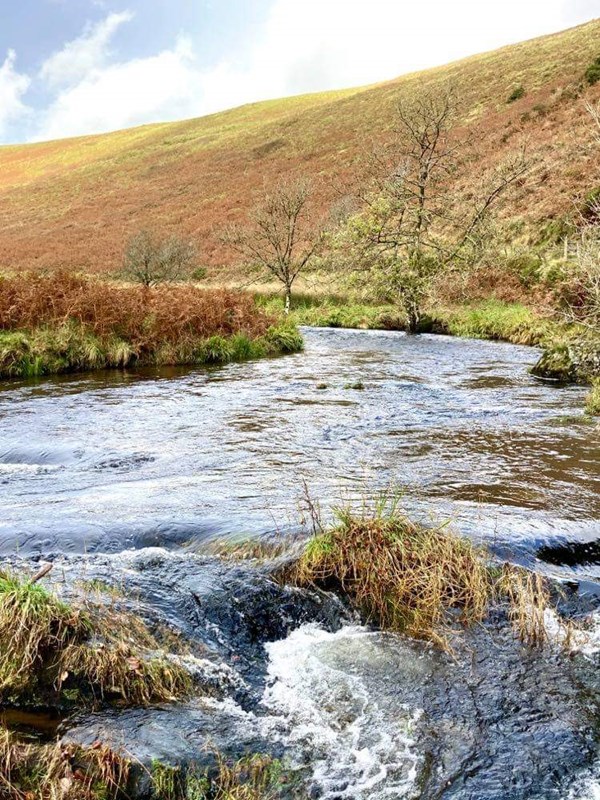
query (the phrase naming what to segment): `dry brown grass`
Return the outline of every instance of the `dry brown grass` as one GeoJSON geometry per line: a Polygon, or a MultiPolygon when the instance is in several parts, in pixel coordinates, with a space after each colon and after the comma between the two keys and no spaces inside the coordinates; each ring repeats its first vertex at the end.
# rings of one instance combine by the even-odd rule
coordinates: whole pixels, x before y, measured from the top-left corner
{"type": "Polygon", "coordinates": [[[492,566],[489,553],[444,527],[430,528],[412,523],[395,506],[382,504],[376,510],[357,515],[345,510],[339,513],[340,524],[312,537],[299,559],[284,570],[281,579],[300,586],[313,586],[340,591],[362,614],[366,620],[384,629],[402,632],[415,638],[430,640],[445,650],[451,650],[451,635],[457,622],[467,626],[482,622],[487,616],[492,605],[506,603],[513,628],[521,640],[532,646],[543,646],[547,639],[543,615],[549,604],[549,595],[545,580],[539,575],[506,564],[501,570],[492,566]]]}
{"type": "Polygon", "coordinates": [[[509,603],[509,615],[515,631],[523,642],[533,647],[543,647],[548,639],[548,633],[545,621],[545,613],[550,603],[550,596],[546,582],[541,575],[511,566],[505,565],[497,582],[497,589],[501,595],[507,596],[509,603]]]}
{"type": "Polygon", "coordinates": [[[273,322],[272,318],[256,306],[249,295],[231,290],[219,289],[205,290],[189,284],[162,285],[158,288],[147,288],[140,285],[126,285],[103,281],[66,271],[58,271],[44,274],[17,274],[0,278],[0,330],[30,330],[45,326],[56,327],[72,323],[82,326],[88,332],[102,339],[116,337],[126,340],[139,355],[156,350],[159,346],[172,345],[180,346],[187,341],[197,345],[198,340],[218,335],[225,337],[240,333],[253,337],[264,335],[273,322]]]}
{"type": "Polygon", "coordinates": [[[29,743],[21,741],[7,730],[0,728],[0,800],[116,800],[127,797],[127,788],[130,772],[130,763],[108,748],[100,746],[85,749],[75,745],[29,743]]]}
{"type": "Polygon", "coordinates": [[[139,706],[157,702],[170,702],[190,694],[193,686],[192,677],[179,663],[168,658],[155,638],[141,620],[129,613],[118,613],[111,607],[87,605],[78,609],[65,604],[41,586],[5,573],[0,575],[0,700],[10,704],[63,703],[74,695],[76,705],[95,706],[107,701],[139,706]]]}

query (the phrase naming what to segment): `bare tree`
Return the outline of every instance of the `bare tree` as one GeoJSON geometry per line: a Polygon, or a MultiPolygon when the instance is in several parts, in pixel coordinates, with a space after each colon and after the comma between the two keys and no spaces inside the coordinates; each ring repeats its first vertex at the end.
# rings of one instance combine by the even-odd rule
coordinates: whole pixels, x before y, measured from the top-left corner
{"type": "Polygon", "coordinates": [[[231,226],[223,232],[223,241],[239,254],[248,263],[281,283],[285,294],[285,314],[289,313],[293,287],[297,278],[308,266],[318,250],[322,239],[322,231],[314,224],[309,211],[312,186],[305,180],[283,180],[271,191],[266,192],[259,206],[252,212],[248,226],[231,226]]]}
{"type": "Polygon", "coordinates": [[[477,187],[459,195],[451,178],[472,152],[468,138],[453,131],[457,116],[457,103],[453,90],[439,92],[425,90],[414,100],[400,103],[397,108],[395,137],[386,147],[374,149],[368,162],[368,180],[359,194],[365,211],[354,220],[355,239],[361,253],[360,263],[370,271],[372,282],[387,295],[399,300],[407,319],[407,329],[412,332],[419,330],[424,301],[434,278],[451,265],[472,261],[482,249],[484,224],[492,208],[507,189],[524,175],[528,168],[523,151],[484,176],[477,187]]]}
{"type": "Polygon", "coordinates": [[[144,229],[131,238],[127,245],[124,257],[123,276],[149,287],[165,281],[176,281],[184,279],[190,275],[196,265],[197,253],[194,245],[174,235],[163,239],[144,229]]]}

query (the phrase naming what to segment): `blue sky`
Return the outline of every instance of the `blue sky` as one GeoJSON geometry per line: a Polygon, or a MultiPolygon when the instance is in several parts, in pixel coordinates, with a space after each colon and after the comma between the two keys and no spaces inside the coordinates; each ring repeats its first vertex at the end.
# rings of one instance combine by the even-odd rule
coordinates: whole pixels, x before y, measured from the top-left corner
{"type": "Polygon", "coordinates": [[[0,0],[3,5],[0,32],[0,143],[32,141],[106,131],[139,124],[192,117],[260,99],[369,83],[566,27],[600,16],[600,0],[429,0],[416,3],[412,0],[0,0]]]}

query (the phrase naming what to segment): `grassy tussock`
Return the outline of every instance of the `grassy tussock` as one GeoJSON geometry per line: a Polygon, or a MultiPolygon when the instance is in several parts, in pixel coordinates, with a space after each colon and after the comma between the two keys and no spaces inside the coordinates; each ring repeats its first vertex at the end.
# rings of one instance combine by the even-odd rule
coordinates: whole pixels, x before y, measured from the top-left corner
{"type": "Polygon", "coordinates": [[[119,800],[127,797],[126,791],[130,772],[130,763],[110,750],[100,746],[86,749],[73,745],[27,743],[19,740],[8,731],[0,729],[0,797],[12,800],[119,800]]]}
{"type": "Polygon", "coordinates": [[[429,640],[446,650],[450,648],[450,634],[456,621],[468,626],[485,620],[493,603],[507,602],[514,630],[523,641],[534,646],[541,646],[546,639],[544,614],[549,597],[543,578],[523,570],[506,566],[499,570],[491,567],[488,552],[444,527],[426,528],[410,521],[393,506],[389,510],[382,506],[374,513],[355,515],[347,511],[339,512],[339,525],[316,535],[308,542],[302,555],[285,573],[283,579],[299,586],[313,586],[341,591],[368,621],[384,629],[402,632],[415,638],[429,640]]]}
{"type": "Polygon", "coordinates": [[[217,768],[203,773],[191,767],[185,772],[179,767],[173,767],[157,761],[152,763],[151,774],[154,796],[159,800],[272,800],[279,796],[277,789],[281,772],[280,763],[268,756],[261,754],[252,754],[232,763],[216,750],[214,754],[217,768]]]}
{"type": "Polygon", "coordinates": [[[600,379],[594,380],[594,383],[586,398],[585,409],[587,414],[596,416],[600,415],[600,379]]]}
{"type": "Polygon", "coordinates": [[[94,278],[60,272],[41,275],[30,274],[0,278],[0,376],[29,377],[44,374],[106,368],[122,368],[131,365],[217,364],[301,350],[302,339],[293,325],[277,326],[274,318],[257,306],[249,295],[224,289],[205,290],[191,285],[165,285],[155,289],[100,281],[94,278]]]}
{"type": "Polygon", "coordinates": [[[146,705],[153,702],[168,702],[188,695],[192,689],[192,679],[185,669],[165,656],[156,639],[139,619],[129,614],[121,614],[101,606],[76,609],[66,605],[42,587],[5,573],[0,575],[0,702],[23,705],[39,703],[70,703],[95,706],[107,701],[117,701],[131,705],[146,705]]]}
{"type": "Polygon", "coordinates": [[[445,529],[430,530],[414,524],[394,510],[391,514],[378,513],[372,516],[354,516],[342,511],[339,526],[312,539],[289,577],[295,584],[304,585],[338,586],[362,612],[367,619],[384,629],[401,631],[413,637],[430,639],[444,645],[447,613],[455,608],[466,625],[484,619],[489,601],[490,585],[487,570],[480,552],[468,541],[460,539],[445,529]]]}

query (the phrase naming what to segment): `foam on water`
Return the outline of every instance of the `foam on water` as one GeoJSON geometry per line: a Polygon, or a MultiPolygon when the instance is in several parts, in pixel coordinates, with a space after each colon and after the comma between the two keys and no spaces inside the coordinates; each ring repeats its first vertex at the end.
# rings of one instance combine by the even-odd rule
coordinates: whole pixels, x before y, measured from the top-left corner
{"type": "Polygon", "coordinates": [[[322,798],[355,798],[361,800],[380,798],[408,798],[413,796],[420,758],[411,732],[420,712],[394,700],[394,688],[385,677],[390,658],[399,656],[389,650],[389,637],[357,627],[347,627],[335,633],[329,633],[312,624],[294,631],[288,638],[268,645],[268,682],[262,702],[270,714],[271,735],[282,741],[296,768],[309,766],[311,796],[322,798]]]}

